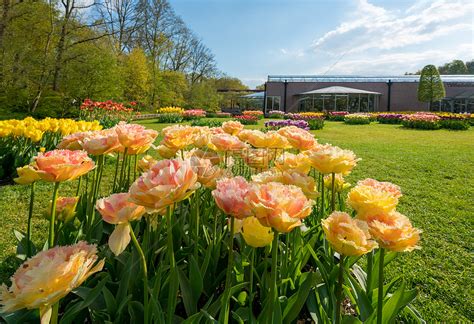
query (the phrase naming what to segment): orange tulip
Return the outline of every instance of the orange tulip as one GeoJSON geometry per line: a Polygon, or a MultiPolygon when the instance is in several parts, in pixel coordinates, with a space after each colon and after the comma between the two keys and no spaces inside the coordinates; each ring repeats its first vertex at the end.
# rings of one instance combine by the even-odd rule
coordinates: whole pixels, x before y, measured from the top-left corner
{"type": "Polygon", "coordinates": [[[98,155],[107,154],[113,152],[118,149],[120,145],[117,134],[113,129],[107,129],[109,130],[96,131],[84,137],[82,141],[82,148],[92,155],[98,155]]]}
{"type": "Polygon", "coordinates": [[[360,159],[357,159],[355,155],[352,151],[348,150],[344,150],[338,147],[327,144],[325,145],[321,145],[311,150],[305,152],[312,166],[317,169],[321,173],[325,174],[336,173],[340,173],[344,175],[350,173],[360,159]]]}
{"type": "Polygon", "coordinates": [[[311,168],[309,161],[306,155],[302,153],[296,154],[285,152],[275,160],[275,166],[278,170],[283,171],[296,171],[301,173],[308,174],[311,168]]]}
{"type": "Polygon", "coordinates": [[[211,137],[211,143],[215,146],[218,151],[229,152],[235,151],[239,151],[247,147],[248,146],[236,137],[228,134],[216,134],[211,137]]]}
{"type": "Polygon", "coordinates": [[[240,132],[244,127],[240,122],[236,121],[228,121],[223,123],[222,124],[222,130],[227,133],[234,136],[240,132]]]}
{"type": "Polygon", "coordinates": [[[317,142],[313,135],[309,132],[295,126],[288,126],[280,128],[277,132],[281,135],[284,136],[293,147],[302,151],[310,149],[317,144],[317,142]]]}

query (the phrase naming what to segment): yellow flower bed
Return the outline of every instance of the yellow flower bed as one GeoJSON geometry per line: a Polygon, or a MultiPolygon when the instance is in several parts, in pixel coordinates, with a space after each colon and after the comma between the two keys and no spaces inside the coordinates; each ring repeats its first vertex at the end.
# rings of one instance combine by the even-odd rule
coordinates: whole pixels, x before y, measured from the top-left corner
{"type": "Polygon", "coordinates": [[[173,106],[169,106],[167,107],[163,107],[158,109],[157,112],[160,114],[178,114],[182,115],[183,114],[185,110],[182,108],[173,106]]]}

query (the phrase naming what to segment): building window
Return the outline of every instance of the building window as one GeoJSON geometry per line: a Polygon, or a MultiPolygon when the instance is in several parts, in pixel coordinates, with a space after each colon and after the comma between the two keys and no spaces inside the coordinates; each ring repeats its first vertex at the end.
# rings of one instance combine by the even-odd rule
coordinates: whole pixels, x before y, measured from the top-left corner
{"type": "Polygon", "coordinates": [[[280,96],[267,96],[266,99],[266,109],[267,111],[276,110],[280,110],[280,96]]]}

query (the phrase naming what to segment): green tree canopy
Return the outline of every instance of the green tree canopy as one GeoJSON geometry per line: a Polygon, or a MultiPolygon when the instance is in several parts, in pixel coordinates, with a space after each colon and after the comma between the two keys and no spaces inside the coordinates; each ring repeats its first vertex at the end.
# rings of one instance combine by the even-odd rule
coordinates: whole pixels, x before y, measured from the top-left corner
{"type": "Polygon", "coordinates": [[[439,73],[437,68],[433,65],[426,65],[421,72],[420,79],[418,87],[418,100],[422,102],[429,102],[430,106],[430,111],[433,101],[440,100],[445,97],[445,89],[439,73]]]}

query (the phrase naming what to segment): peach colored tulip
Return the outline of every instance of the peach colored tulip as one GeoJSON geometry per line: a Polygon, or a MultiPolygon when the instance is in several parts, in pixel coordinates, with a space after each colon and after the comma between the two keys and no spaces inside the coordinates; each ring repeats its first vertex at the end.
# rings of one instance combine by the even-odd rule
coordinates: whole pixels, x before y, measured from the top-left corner
{"type": "MultiPolygon", "coordinates": [[[[341,192],[351,186],[351,184],[346,182],[345,181],[342,175],[343,174],[335,174],[334,184],[335,190],[335,192],[341,192]]],[[[332,189],[332,173],[328,175],[324,176],[324,187],[330,190],[332,189]]]]}
{"type": "Polygon", "coordinates": [[[285,137],[293,147],[302,151],[310,149],[317,144],[317,142],[313,135],[309,132],[295,126],[287,126],[279,129],[277,133],[285,137]]]}
{"type": "Polygon", "coordinates": [[[235,151],[239,151],[247,147],[248,146],[236,137],[228,134],[216,134],[211,137],[211,143],[215,146],[218,151],[229,152],[235,151]]]}
{"type": "Polygon", "coordinates": [[[355,155],[352,151],[348,150],[344,150],[338,147],[327,144],[325,145],[320,145],[316,148],[305,152],[312,166],[317,169],[321,173],[325,174],[336,173],[340,173],[345,175],[350,173],[360,159],[357,159],[355,155]]]}
{"type": "Polygon", "coordinates": [[[292,147],[287,138],[279,134],[278,132],[274,131],[267,131],[266,135],[268,142],[268,148],[281,149],[287,149],[292,147]]]}
{"type": "Polygon", "coordinates": [[[222,130],[227,133],[234,136],[238,134],[244,127],[239,121],[229,121],[222,123],[222,130]]]}
{"type": "Polygon", "coordinates": [[[194,171],[189,160],[174,159],[172,160],[163,160],[159,161],[151,167],[149,171],[140,176],[132,185],[129,190],[130,196],[130,201],[138,205],[144,206],[150,212],[161,211],[165,208],[188,197],[200,186],[197,180],[197,175],[194,171]]]}
{"type": "Polygon", "coordinates": [[[275,158],[275,151],[261,148],[259,149],[246,149],[242,151],[242,157],[245,163],[249,166],[253,168],[260,169],[268,169],[270,162],[275,158]]]}
{"type": "Polygon", "coordinates": [[[248,143],[254,147],[257,148],[265,148],[270,146],[270,139],[266,134],[261,131],[257,130],[243,130],[245,131],[241,131],[238,135],[239,139],[248,143]]]}
{"type": "Polygon", "coordinates": [[[112,234],[110,235],[108,243],[111,250],[116,256],[122,253],[128,245],[131,240],[129,222],[140,219],[145,212],[145,207],[137,205],[129,201],[130,195],[129,193],[119,193],[117,194],[113,194],[108,197],[100,199],[96,202],[96,207],[105,222],[116,225],[112,234]]]}
{"type": "Polygon", "coordinates": [[[138,170],[143,173],[144,172],[148,171],[151,167],[151,166],[157,162],[153,157],[149,155],[146,155],[138,161],[138,170]]]}
{"type": "Polygon", "coordinates": [[[395,211],[389,213],[370,216],[366,216],[365,218],[368,224],[369,232],[377,241],[381,247],[398,252],[407,252],[415,250],[421,248],[417,245],[420,239],[421,230],[413,227],[409,219],[405,216],[395,211]]]}
{"type": "Polygon", "coordinates": [[[275,160],[275,167],[281,171],[296,171],[301,173],[308,174],[311,168],[309,161],[306,155],[302,154],[303,153],[296,154],[285,152],[275,160]]]}
{"type": "Polygon", "coordinates": [[[78,150],[82,150],[82,143],[84,138],[93,134],[95,132],[89,131],[85,131],[87,132],[77,132],[66,136],[62,138],[61,142],[58,144],[57,148],[59,149],[78,150]]]}
{"type": "Polygon", "coordinates": [[[258,218],[262,225],[273,228],[280,232],[290,232],[292,229],[301,225],[301,220],[311,214],[313,202],[315,201],[307,199],[300,188],[292,185],[286,185],[276,182],[272,182],[265,184],[252,184],[248,194],[248,199],[253,211],[254,215],[258,218]]]}
{"type": "Polygon", "coordinates": [[[36,181],[41,179],[35,169],[32,165],[25,165],[25,166],[18,168],[17,169],[18,177],[13,179],[15,182],[19,184],[24,184],[22,185],[30,184],[36,181]]]}
{"type": "Polygon", "coordinates": [[[227,215],[231,215],[237,218],[242,219],[251,215],[252,215],[247,199],[249,184],[243,177],[238,176],[233,178],[224,178],[217,181],[216,188],[212,193],[218,207],[227,215]]]}
{"type": "Polygon", "coordinates": [[[91,133],[83,138],[82,143],[82,148],[86,151],[91,155],[100,155],[107,154],[113,152],[118,149],[120,145],[117,134],[114,129],[106,129],[108,130],[96,131],[91,133]]]}
{"type": "Polygon", "coordinates": [[[87,152],[83,151],[57,150],[54,150],[44,153],[39,153],[35,160],[34,166],[41,179],[50,182],[60,182],[69,180],[73,180],[87,173],[93,169],[95,165],[91,158],[88,157],[87,152]]]}
{"type": "Polygon", "coordinates": [[[190,158],[190,161],[195,173],[196,173],[198,178],[198,182],[205,187],[213,189],[216,185],[216,181],[220,178],[226,175],[231,175],[227,173],[226,174],[225,170],[217,166],[213,165],[211,161],[207,159],[199,158],[194,156],[190,158]]]}
{"type": "Polygon", "coordinates": [[[178,151],[179,150],[172,148],[168,147],[165,145],[159,145],[156,149],[158,153],[162,158],[169,159],[175,158],[178,151]]]}
{"type": "Polygon", "coordinates": [[[121,122],[113,128],[117,134],[120,145],[127,149],[127,154],[131,155],[140,154],[146,152],[151,146],[155,140],[158,134],[155,130],[147,129],[141,125],[135,124],[128,124],[121,122]]]}
{"type": "MultiPolygon", "coordinates": [[[[56,220],[63,222],[67,222],[71,221],[74,217],[76,212],[76,208],[80,197],[58,197],[56,201],[56,220]]],[[[52,201],[49,201],[49,205],[45,213],[46,218],[49,219],[51,218],[52,201]]]]}
{"type": "Polygon", "coordinates": [[[247,244],[253,247],[263,247],[271,244],[274,236],[274,234],[271,227],[267,227],[262,225],[259,220],[255,217],[246,217],[242,222],[242,236],[247,244]]]}
{"type": "Polygon", "coordinates": [[[377,241],[372,240],[367,228],[367,224],[364,222],[350,217],[347,213],[335,211],[327,218],[322,220],[322,227],[326,236],[326,238],[335,250],[339,253],[346,256],[358,256],[363,255],[377,248],[377,241]]]}
{"type": "Polygon", "coordinates": [[[199,134],[198,130],[190,126],[184,125],[175,125],[166,127],[162,131],[163,135],[163,139],[162,144],[170,148],[170,149],[181,150],[193,144],[196,138],[199,134]]]}
{"type": "Polygon", "coordinates": [[[272,182],[279,182],[283,184],[290,185],[294,185],[300,188],[306,196],[306,197],[310,199],[316,199],[319,195],[314,178],[303,173],[300,173],[296,171],[285,171],[281,172],[277,170],[272,170],[264,172],[252,176],[252,180],[253,182],[262,184],[272,182]]]}
{"type": "Polygon", "coordinates": [[[394,211],[398,203],[398,198],[394,196],[390,193],[374,187],[365,185],[357,185],[348,192],[347,203],[358,213],[358,217],[362,219],[367,215],[385,214],[394,211]]]}
{"type": "Polygon", "coordinates": [[[18,269],[11,278],[11,285],[8,289],[6,285],[0,286],[0,304],[2,305],[0,312],[5,313],[13,312],[24,308],[29,309],[39,309],[42,323],[48,323],[51,316],[51,307],[57,302],[71,291],[79,286],[91,275],[102,270],[104,263],[104,259],[98,262],[97,249],[95,245],[90,245],[82,241],[74,245],[54,247],[48,250],[39,252],[38,254],[24,262],[18,269]]]}
{"type": "Polygon", "coordinates": [[[193,157],[201,158],[210,160],[213,165],[217,165],[221,162],[223,161],[223,157],[219,156],[217,152],[209,150],[205,150],[194,148],[192,150],[183,152],[184,158],[187,159],[193,157]]]}
{"type": "Polygon", "coordinates": [[[401,190],[400,187],[392,183],[388,182],[381,182],[374,179],[368,178],[363,180],[362,180],[357,183],[359,185],[365,185],[373,187],[389,193],[398,199],[402,196],[401,190]]]}

